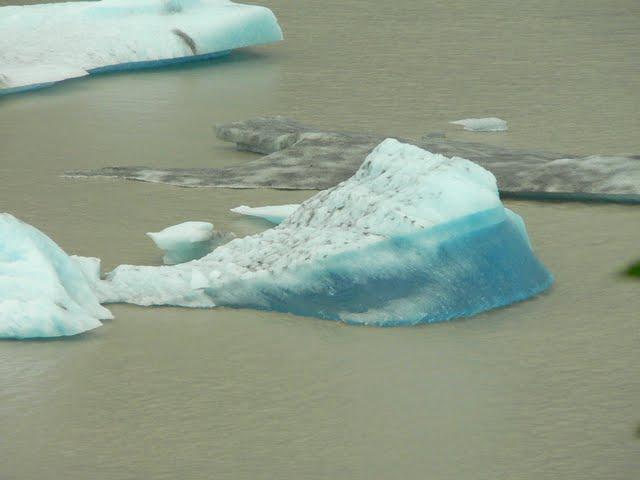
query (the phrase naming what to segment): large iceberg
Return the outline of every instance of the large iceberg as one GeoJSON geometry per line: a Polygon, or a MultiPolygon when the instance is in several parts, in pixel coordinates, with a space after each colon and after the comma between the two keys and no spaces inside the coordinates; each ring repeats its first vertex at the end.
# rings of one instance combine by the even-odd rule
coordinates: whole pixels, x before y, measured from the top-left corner
{"type": "Polygon", "coordinates": [[[35,228],[6,213],[0,215],[0,338],[23,338],[52,337],[73,335],[93,329],[101,325],[100,320],[113,318],[110,312],[100,305],[92,287],[99,281],[99,260],[85,257],[70,257],[48,237],[35,228]]]}
{"type": "Polygon", "coordinates": [[[0,94],[47,86],[63,80],[100,72],[141,68],[219,56],[237,48],[282,40],[282,32],[274,15],[269,9],[260,6],[236,4],[228,0],[103,0],[99,2],[74,2],[4,7],[0,8],[0,94]]]}
{"type": "Polygon", "coordinates": [[[442,321],[470,315],[525,299],[541,292],[553,284],[552,276],[533,254],[522,219],[501,205],[494,175],[475,164],[462,158],[449,158],[388,138],[374,150],[350,179],[307,200],[279,225],[256,235],[234,240],[201,259],[171,267],[119,266],[97,285],[102,302],[125,302],[143,305],[172,305],[198,307],[231,306],[273,310],[358,324],[389,326],[442,321]]]}

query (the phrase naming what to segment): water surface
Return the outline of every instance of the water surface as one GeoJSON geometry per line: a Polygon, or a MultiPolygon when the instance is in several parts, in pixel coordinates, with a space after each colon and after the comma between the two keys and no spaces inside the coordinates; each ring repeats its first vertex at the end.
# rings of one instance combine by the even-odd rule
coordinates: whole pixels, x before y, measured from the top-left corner
{"type": "MultiPolygon", "coordinates": [[[[557,277],[556,287],[540,298],[463,321],[405,329],[356,328],[324,321],[246,310],[112,307],[116,318],[97,331],[65,341],[0,342],[0,479],[310,479],[315,478],[492,479],[632,479],[640,469],[640,443],[633,435],[640,418],[640,379],[637,373],[639,284],[617,275],[626,263],[640,255],[640,209],[625,206],[508,202],[526,221],[537,253],[557,277]]],[[[435,1],[263,1],[277,13],[288,40],[280,45],[250,49],[221,60],[165,70],[109,75],[74,81],[32,94],[0,98],[0,207],[46,231],[68,252],[102,257],[106,269],[121,263],[157,264],[162,256],[144,234],[184,220],[207,220],[242,235],[259,231],[267,225],[228,213],[232,206],[298,202],[314,193],[261,190],[190,189],[110,180],[71,180],[58,177],[63,170],[131,164],[154,166],[219,166],[254,158],[214,139],[212,124],[279,112],[322,127],[416,135],[441,130],[454,138],[582,154],[640,153],[640,76],[640,4],[633,0],[435,1]],[[446,122],[460,118],[495,115],[510,121],[506,134],[463,133],[446,122]]]]}

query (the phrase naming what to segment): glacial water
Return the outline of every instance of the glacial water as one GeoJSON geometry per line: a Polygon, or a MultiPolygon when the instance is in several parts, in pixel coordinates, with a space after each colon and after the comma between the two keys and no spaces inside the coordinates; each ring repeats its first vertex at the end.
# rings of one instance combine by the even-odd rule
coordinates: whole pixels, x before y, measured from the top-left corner
{"type": "MultiPolygon", "coordinates": [[[[537,255],[557,278],[553,289],[536,299],[460,321],[412,328],[374,329],[254,310],[110,307],[117,318],[91,334],[59,341],[0,342],[0,479],[310,479],[319,478],[380,479],[633,479],[640,470],[640,441],[633,435],[640,422],[639,329],[640,285],[617,274],[640,254],[640,209],[629,206],[510,202],[506,205],[524,217],[537,255]]],[[[255,158],[215,139],[211,125],[263,114],[284,114],[325,128],[389,132],[408,137],[441,130],[453,138],[581,154],[640,153],[640,83],[640,6],[635,0],[425,1],[399,0],[395,2],[270,0],[261,3],[275,10],[287,38],[283,44],[237,52],[225,59],[155,71],[100,75],[25,95],[0,98],[0,207],[43,230],[70,253],[100,256],[107,270],[120,263],[160,264],[162,255],[145,234],[187,220],[204,220],[242,236],[266,228],[269,224],[230,213],[229,207],[302,202],[311,192],[260,190],[188,189],[131,182],[59,178],[63,170],[133,164],[154,166],[219,166],[255,158]],[[452,119],[497,116],[510,122],[507,133],[472,133],[448,124],[452,119]]]]}

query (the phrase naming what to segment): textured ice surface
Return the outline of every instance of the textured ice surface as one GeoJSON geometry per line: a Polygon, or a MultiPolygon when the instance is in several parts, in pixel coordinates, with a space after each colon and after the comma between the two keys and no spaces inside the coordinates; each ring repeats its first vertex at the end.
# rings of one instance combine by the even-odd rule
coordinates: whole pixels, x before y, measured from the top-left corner
{"type": "Polygon", "coordinates": [[[92,287],[99,279],[99,260],[82,257],[70,257],[49,238],[38,230],[8,214],[0,214],[0,338],[29,338],[73,335],[101,326],[100,320],[112,318],[110,312],[99,304],[92,287]]]}
{"type": "Polygon", "coordinates": [[[274,117],[264,117],[248,120],[244,122],[235,122],[230,124],[217,126],[216,133],[218,138],[236,144],[238,150],[244,150],[267,155],[289,148],[299,141],[302,133],[314,131],[314,128],[303,124],[295,120],[281,116],[274,117]]]}
{"type": "Polygon", "coordinates": [[[430,153],[388,138],[372,152],[352,178],[307,200],[279,225],[260,234],[234,240],[199,260],[170,267],[119,266],[100,284],[101,300],[108,302],[126,302],[144,305],[174,305],[198,307],[228,306],[267,309],[361,324],[388,326],[440,321],[473,314],[530,297],[549,287],[553,278],[532,253],[522,219],[502,207],[493,175],[470,161],[430,153]]]}
{"type": "MultiPolygon", "coordinates": [[[[105,176],[190,187],[208,186],[240,188],[326,189],[352,176],[364,159],[385,137],[379,135],[344,132],[328,132],[306,126],[288,118],[278,116],[261,118],[217,126],[217,136],[224,140],[235,142],[240,149],[269,154],[261,158],[224,168],[174,168],[158,170],[146,167],[113,167],[96,170],[66,172],[67,176],[105,176]]],[[[488,169],[496,176],[502,195],[515,198],[565,200],[581,200],[628,203],[640,203],[640,155],[584,157],[563,153],[519,150],[473,142],[464,142],[448,139],[442,134],[433,134],[408,142],[435,153],[466,158],[488,169]]]]}
{"type": "Polygon", "coordinates": [[[70,257],[80,270],[89,284],[93,287],[99,282],[100,278],[100,273],[101,261],[99,258],[91,257],[85,257],[81,256],[71,255],[70,257]]]}
{"type": "Polygon", "coordinates": [[[298,204],[287,204],[283,205],[256,207],[241,206],[230,209],[232,212],[248,216],[261,218],[273,224],[278,224],[293,213],[300,205],[298,204]]]}
{"type": "Polygon", "coordinates": [[[464,126],[464,130],[480,132],[499,132],[507,130],[507,121],[494,117],[489,117],[487,118],[472,118],[459,120],[450,122],[452,124],[464,126]]]}
{"type": "Polygon", "coordinates": [[[274,14],[265,7],[238,4],[225,0],[103,0],[99,2],[76,2],[0,7],[0,94],[48,85],[63,80],[98,72],[148,67],[215,56],[237,48],[279,41],[283,36],[274,14]]]}
{"type": "Polygon", "coordinates": [[[159,232],[148,232],[147,234],[154,242],[158,248],[164,251],[163,262],[168,265],[172,265],[186,262],[200,258],[208,254],[221,245],[228,242],[236,236],[231,233],[216,231],[213,224],[208,222],[190,221],[166,228],[159,232]]]}

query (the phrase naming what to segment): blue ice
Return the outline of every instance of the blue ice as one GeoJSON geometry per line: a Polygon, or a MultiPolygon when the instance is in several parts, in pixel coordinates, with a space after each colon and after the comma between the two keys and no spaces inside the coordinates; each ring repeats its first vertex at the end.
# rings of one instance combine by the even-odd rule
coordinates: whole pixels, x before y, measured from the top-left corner
{"type": "Polygon", "coordinates": [[[101,326],[100,320],[112,318],[110,312],[99,304],[92,286],[98,281],[100,260],[86,257],[70,257],[48,237],[35,228],[6,213],[0,215],[0,338],[30,338],[68,336],[84,332],[101,326]]]}

